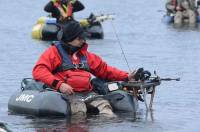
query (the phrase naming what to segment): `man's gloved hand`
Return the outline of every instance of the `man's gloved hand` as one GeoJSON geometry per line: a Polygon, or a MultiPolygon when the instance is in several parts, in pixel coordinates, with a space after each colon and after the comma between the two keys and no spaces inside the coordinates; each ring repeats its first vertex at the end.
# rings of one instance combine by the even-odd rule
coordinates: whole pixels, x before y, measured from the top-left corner
{"type": "Polygon", "coordinates": [[[91,25],[95,22],[96,18],[96,17],[92,12],[89,17],[87,19],[90,25],[91,25]]]}
{"type": "Polygon", "coordinates": [[[152,74],[148,71],[143,69],[144,68],[140,68],[137,70],[135,70],[129,74],[128,79],[130,80],[134,80],[139,81],[139,80],[143,81],[149,79],[149,78],[151,75],[152,74]]]}
{"type": "Polygon", "coordinates": [[[148,70],[144,70],[141,75],[142,75],[140,79],[140,80],[145,81],[143,80],[148,80],[150,78],[151,74],[148,70]]]}
{"type": "Polygon", "coordinates": [[[136,81],[141,80],[141,77],[144,70],[143,68],[139,68],[139,70],[138,68],[135,74],[134,78],[136,81]]]}

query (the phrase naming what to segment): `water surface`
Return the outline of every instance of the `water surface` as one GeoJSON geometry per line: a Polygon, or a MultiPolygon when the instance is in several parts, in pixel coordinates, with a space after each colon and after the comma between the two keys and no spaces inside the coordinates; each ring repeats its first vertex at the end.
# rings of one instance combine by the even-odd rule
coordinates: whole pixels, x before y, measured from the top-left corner
{"type": "Polygon", "coordinates": [[[31,30],[37,19],[41,16],[47,15],[43,10],[43,6],[48,1],[44,0],[36,1],[19,0],[15,1],[7,0],[5,1],[0,1],[0,41],[1,39],[0,56],[0,121],[6,123],[12,131],[35,131],[46,130],[51,131],[55,130],[62,131],[91,131],[100,132],[104,131],[109,132],[115,131],[138,132],[186,132],[190,131],[195,132],[199,132],[200,116],[199,112],[200,108],[200,89],[200,83],[199,79],[200,71],[200,44],[199,28],[191,28],[177,29],[170,25],[165,25],[161,20],[165,12],[159,11],[164,9],[164,0],[154,0],[154,2],[146,0],[141,1],[125,0],[111,0],[107,1],[97,0],[82,0],[86,7],[84,11],[80,12],[75,15],[76,19],[88,17],[92,10],[95,14],[108,13],[116,13],[116,18],[113,22],[107,21],[103,23],[105,35],[105,39],[101,40],[92,40],[88,41],[89,45],[89,50],[99,55],[111,65],[125,70],[129,70],[126,63],[119,45],[121,44],[131,69],[142,67],[151,71],[156,70],[159,75],[163,77],[181,77],[181,82],[164,82],[157,89],[155,98],[153,116],[153,122],[150,115],[146,119],[144,104],[140,104],[141,112],[137,121],[131,116],[121,114],[117,119],[108,119],[97,116],[67,120],[62,118],[51,119],[31,117],[16,115],[10,115],[8,111],[7,104],[9,98],[15,90],[19,89],[22,78],[31,77],[31,71],[36,61],[42,52],[48,47],[48,43],[31,39],[31,30]]]}

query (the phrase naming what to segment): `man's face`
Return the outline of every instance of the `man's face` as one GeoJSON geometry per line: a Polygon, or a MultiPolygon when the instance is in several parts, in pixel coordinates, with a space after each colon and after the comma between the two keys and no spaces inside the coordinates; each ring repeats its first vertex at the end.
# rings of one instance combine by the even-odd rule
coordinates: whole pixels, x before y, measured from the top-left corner
{"type": "Polygon", "coordinates": [[[86,41],[85,38],[80,36],[81,37],[78,37],[72,41],[68,43],[71,44],[73,46],[77,47],[81,47],[86,41]]]}

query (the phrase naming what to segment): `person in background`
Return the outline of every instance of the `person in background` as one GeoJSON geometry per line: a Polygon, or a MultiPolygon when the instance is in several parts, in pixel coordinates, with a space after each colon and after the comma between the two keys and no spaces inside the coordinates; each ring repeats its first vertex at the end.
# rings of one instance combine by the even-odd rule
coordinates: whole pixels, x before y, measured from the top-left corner
{"type": "Polygon", "coordinates": [[[167,15],[174,15],[176,12],[177,0],[167,0],[167,3],[166,1],[165,7],[167,11],[167,15]]]}
{"type": "MultiPolygon", "coordinates": [[[[72,20],[65,24],[62,29],[58,34],[58,38],[59,42],[49,47],[40,57],[33,69],[32,73],[35,80],[40,81],[46,84],[53,89],[69,96],[83,96],[85,97],[91,95],[98,95],[94,91],[94,89],[91,83],[92,77],[93,76],[97,77],[104,80],[111,81],[122,81],[134,79],[135,72],[129,73],[125,71],[117,69],[117,68],[110,66],[97,55],[88,51],[88,44],[87,44],[83,34],[83,29],[77,21],[72,20]]],[[[110,104],[106,99],[100,97],[93,100],[86,104],[82,101],[81,107],[76,107],[75,109],[71,108],[72,114],[78,111],[86,112],[88,107],[92,107],[97,108],[100,114],[114,115],[112,108],[110,104]]]]}
{"type": "Polygon", "coordinates": [[[80,1],[76,0],[52,0],[46,4],[44,8],[45,11],[52,14],[50,15],[58,20],[57,21],[57,22],[61,22],[65,21],[69,19],[73,19],[73,13],[76,12],[83,10],[85,8],[83,4],[80,1]]]}
{"type": "Polygon", "coordinates": [[[170,15],[174,15],[174,23],[180,25],[181,25],[184,21],[186,18],[189,24],[194,24],[196,23],[197,11],[197,7],[195,2],[197,1],[194,0],[167,0],[166,4],[165,6],[167,10],[167,14],[170,15]]]}

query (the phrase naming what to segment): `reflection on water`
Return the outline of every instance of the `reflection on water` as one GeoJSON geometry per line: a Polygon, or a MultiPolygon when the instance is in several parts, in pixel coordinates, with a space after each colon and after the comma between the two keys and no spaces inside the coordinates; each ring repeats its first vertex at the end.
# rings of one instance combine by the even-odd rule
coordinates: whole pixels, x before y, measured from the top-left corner
{"type": "Polygon", "coordinates": [[[88,132],[89,130],[89,126],[88,126],[86,118],[82,117],[78,116],[80,117],[71,118],[67,120],[63,119],[62,120],[54,119],[34,119],[32,123],[33,127],[34,129],[35,127],[35,131],[38,132],[60,131],[75,132],[88,132]],[[46,125],[47,123],[48,125],[48,126],[46,125]],[[52,121],[49,121],[50,120],[52,121]]]}
{"type": "Polygon", "coordinates": [[[173,28],[177,29],[179,31],[198,31],[199,29],[199,24],[198,23],[196,24],[172,24],[170,25],[174,27],[173,28]]]}
{"type": "MultiPolygon", "coordinates": [[[[62,131],[73,132],[80,132],[99,131],[105,130],[106,132],[109,127],[109,131],[124,130],[125,126],[121,127],[120,125],[128,123],[128,124],[133,123],[132,125],[136,128],[141,126],[140,125],[143,123],[150,125],[153,125],[153,116],[152,112],[147,114],[143,109],[141,109],[137,112],[137,116],[135,119],[135,114],[133,113],[117,113],[117,117],[108,117],[100,115],[96,115],[78,116],[73,116],[69,118],[47,118],[43,117],[37,118],[39,117],[26,116],[24,115],[26,122],[27,123],[23,122],[14,123],[15,127],[11,127],[13,130],[18,131],[27,131],[46,132],[58,132],[62,131]],[[111,127],[114,125],[116,127],[111,127]],[[148,117],[149,115],[150,113],[150,117],[148,117]],[[21,125],[23,125],[23,129],[22,127],[21,125]]],[[[157,126],[155,129],[153,128],[152,132],[158,129],[157,126]]],[[[125,128],[126,130],[131,129],[129,128],[133,126],[126,127],[128,128],[125,128]]],[[[143,127],[139,129],[137,130],[143,129],[143,127]]]]}

